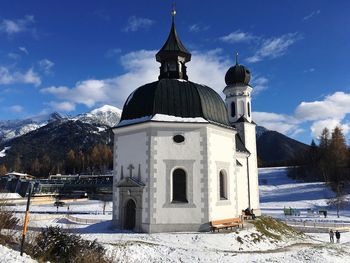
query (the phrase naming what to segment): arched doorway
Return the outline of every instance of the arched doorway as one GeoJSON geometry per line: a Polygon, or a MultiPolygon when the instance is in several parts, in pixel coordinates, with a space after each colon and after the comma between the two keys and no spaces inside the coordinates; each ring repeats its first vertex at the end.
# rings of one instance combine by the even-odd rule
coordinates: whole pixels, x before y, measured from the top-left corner
{"type": "Polygon", "coordinates": [[[124,229],[131,230],[132,230],[135,228],[136,218],[136,206],[135,202],[131,199],[129,199],[125,207],[124,227],[124,229]]]}

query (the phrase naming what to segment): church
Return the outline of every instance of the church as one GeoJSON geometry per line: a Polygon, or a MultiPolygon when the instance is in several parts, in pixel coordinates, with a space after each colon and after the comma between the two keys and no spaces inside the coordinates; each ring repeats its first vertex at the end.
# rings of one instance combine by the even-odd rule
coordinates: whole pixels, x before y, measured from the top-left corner
{"type": "Polygon", "coordinates": [[[191,60],[191,53],[185,48],[176,30],[174,19],[176,13],[173,9],[171,30],[166,41],[155,57],[160,64],[160,71],[158,80],[135,89],[129,96],[124,105],[121,119],[118,125],[113,128],[114,136],[113,224],[115,228],[148,233],[182,231],[208,231],[210,221],[236,217],[240,216],[243,210],[247,208],[254,209],[255,214],[260,215],[259,200],[255,124],[252,120],[251,107],[251,98],[252,88],[249,83],[251,76],[250,71],[236,60],[236,64],[227,70],[225,77],[226,87],[223,87],[225,101],[210,87],[189,81],[186,63],[191,60]]]}

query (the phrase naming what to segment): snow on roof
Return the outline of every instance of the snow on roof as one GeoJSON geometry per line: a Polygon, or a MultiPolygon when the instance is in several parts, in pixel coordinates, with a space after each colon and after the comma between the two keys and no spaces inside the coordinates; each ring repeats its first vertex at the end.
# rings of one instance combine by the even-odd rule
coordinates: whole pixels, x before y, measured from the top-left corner
{"type": "Polygon", "coordinates": [[[208,123],[208,121],[201,117],[190,118],[186,118],[168,115],[162,114],[156,114],[152,117],[153,116],[146,116],[139,118],[132,119],[126,120],[119,122],[118,127],[145,122],[151,120],[151,121],[164,122],[178,122],[197,123],[208,123]]]}
{"type": "Polygon", "coordinates": [[[201,117],[187,118],[173,116],[161,114],[157,114],[153,116],[152,121],[159,121],[176,122],[188,122],[192,123],[195,122],[204,123],[208,123],[208,121],[201,117]]]}

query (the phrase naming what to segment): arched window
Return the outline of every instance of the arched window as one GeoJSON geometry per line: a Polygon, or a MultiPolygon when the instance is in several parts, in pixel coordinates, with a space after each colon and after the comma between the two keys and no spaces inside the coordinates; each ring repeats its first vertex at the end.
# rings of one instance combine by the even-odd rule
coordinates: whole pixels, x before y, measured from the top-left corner
{"type": "Polygon", "coordinates": [[[173,193],[172,201],[175,202],[186,202],[187,204],[186,187],[186,172],[182,169],[178,168],[173,171],[172,178],[172,195],[173,193]]]}
{"type": "Polygon", "coordinates": [[[248,101],[247,104],[248,115],[250,118],[251,113],[250,104],[248,101]]]}
{"type": "Polygon", "coordinates": [[[240,101],[240,112],[241,110],[240,114],[243,115],[245,114],[245,109],[244,111],[245,105],[243,101],[240,101]]]}
{"type": "Polygon", "coordinates": [[[231,117],[235,117],[236,113],[236,107],[235,102],[231,102],[231,117]]]}
{"type": "Polygon", "coordinates": [[[219,173],[219,188],[220,200],[226,200],[227,198],[227,177],[225,171],[221,170],[219,173]]]}

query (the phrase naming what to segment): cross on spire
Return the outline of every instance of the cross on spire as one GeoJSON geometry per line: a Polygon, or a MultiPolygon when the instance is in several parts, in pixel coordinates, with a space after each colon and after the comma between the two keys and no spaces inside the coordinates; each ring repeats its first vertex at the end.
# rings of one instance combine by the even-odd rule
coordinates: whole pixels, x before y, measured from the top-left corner
{"type": "Polygon", "coordinates": [[[133,174],[132,170],[135,169],[133,165],[131,164],[130,164],[127,169],[129,170],[129,177],[132,178],[132,174],[133,174]]]}
{"type": "Polygon", "coordinates": [[[174,18],[176,14],[175,4],[174,2],[171,14],[172,16],[172,23],[170,32],[166,41],[163,46],[156,55],[156,60],[161,63],[159,79],[181,79],[188,80],[188,78],[185,64],[191,60],[191,55],[185,47],[181,41],[176,31],[175,25],[174,18]]]}

